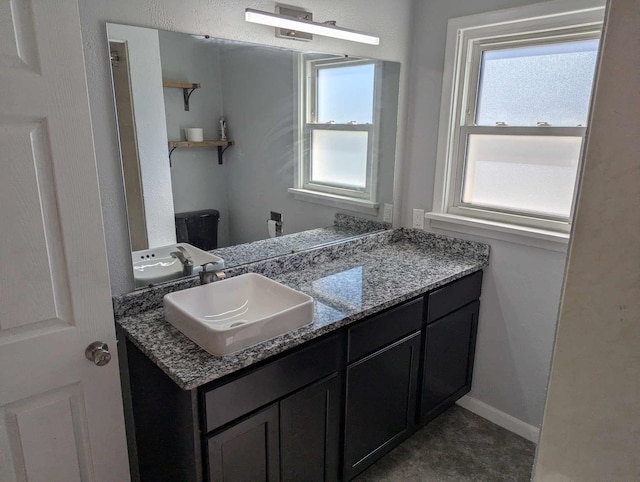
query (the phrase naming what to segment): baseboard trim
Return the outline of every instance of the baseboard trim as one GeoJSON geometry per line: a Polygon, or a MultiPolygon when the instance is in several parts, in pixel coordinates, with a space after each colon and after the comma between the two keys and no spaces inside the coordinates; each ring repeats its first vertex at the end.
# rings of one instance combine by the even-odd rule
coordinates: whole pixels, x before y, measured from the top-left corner
{"type": "Polygon", "coordinates": [[[485,419],[530,441],[537,444],[539,436],[540,429],[534,426],[528,424],[481,401],[469,396],[465,396],[455,402],[462,407],[485,419]]]}

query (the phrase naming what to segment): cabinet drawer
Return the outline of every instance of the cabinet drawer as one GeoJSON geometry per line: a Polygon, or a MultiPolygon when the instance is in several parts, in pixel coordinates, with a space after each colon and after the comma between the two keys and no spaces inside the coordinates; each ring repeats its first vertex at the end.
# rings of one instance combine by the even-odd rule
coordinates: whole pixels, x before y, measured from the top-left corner
{"type": "Polygon", "coordinates": [[[428,295],[427,312],[427,323],[432,322],[442,317],[479,298],[480,297],[482,280],[482,271],[479,271],[449,284],[434,291],[428,295]]]}
{"type": "Polygon", "coordinates": [[[424,301],[422,297],[415,300],[408,302],[349,328],[348,333],[348,362],[354,361],[420,329],[422,322],[423,305],[424,301]]]}
{"type": "Polygon", "coordinates": [[[338,336],[333,336],[246,374],[235,380],[206,392],[204,396],[204,409],[202,425],[204,431],[209,432],[221,426],[286,395],[306,385],[337,371],[338,367],[339,351],[338,336]]]}

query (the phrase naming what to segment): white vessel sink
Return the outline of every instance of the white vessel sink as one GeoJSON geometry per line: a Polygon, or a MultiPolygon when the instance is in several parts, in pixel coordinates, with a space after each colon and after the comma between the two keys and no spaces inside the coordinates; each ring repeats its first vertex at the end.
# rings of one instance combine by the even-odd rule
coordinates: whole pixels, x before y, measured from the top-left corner
{"type": "Polygon", "coordinates": [[[171,256],[171,253],[177,251],[179,247],[183,247],[191,257],[193,264],[193,274],[197,274],[201,270],[203,265],[209,265],[207,269],[214,270],[224,269],[225,265],[223,259],[186,243],[179,243],[146,250],[136,251],[132,253],[132,258],[135,284],[136,288],[145,287],[155,284],[183,277],[183,264],[176,258],[171,256]]]}
{"type": "Polygon", "coordinates": [[[225,355],[256,344],[309,324],[313,321],[313,298],[254,272],[165,295],[163,299],[166,320],[198,345],[213,355],[225,355]]]}

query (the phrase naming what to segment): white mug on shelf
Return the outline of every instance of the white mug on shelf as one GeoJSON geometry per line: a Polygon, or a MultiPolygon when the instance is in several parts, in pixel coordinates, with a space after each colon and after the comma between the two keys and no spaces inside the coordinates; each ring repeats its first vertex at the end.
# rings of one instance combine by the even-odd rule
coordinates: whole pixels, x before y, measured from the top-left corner
{"type": "Polygon", "coordinates": [[[202,142],[203,140],[203,128],[186,128],[185,131],[187,141],[192,142],[202,142]]]}

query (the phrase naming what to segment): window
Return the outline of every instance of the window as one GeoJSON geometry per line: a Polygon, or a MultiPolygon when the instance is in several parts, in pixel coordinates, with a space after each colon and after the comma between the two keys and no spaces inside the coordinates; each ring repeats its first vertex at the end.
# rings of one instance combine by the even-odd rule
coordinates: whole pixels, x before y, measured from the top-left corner
{"type": "Polygon", "coordinates": [[[376,101],[378,76],[376,62],[369,60],[356,60],[340,58],[320,59],[303,60],[303,71],[304,85],[300,87],[303,94],[301,98],[300,151],[298,178],[295,188],[290,190],[296,195],[302,195],[315,200],[324,199],[333,204],[343,202],[343,207],[373,214],[377,211],[376,197],[377,165],[376,140],[377,136],[376,101]]]}
{"type": "MultiPolygon", "coordinates": [[[[585,137],[603,13],[602,8],[585,8],[575,12],[540,12],[548,6],[542,5],[499,12],[510,18],[498,22],[495,13],[483,20],[483,15],[450,20],[442,104],[434,212],[427,215],[432,219],[473,225],[511,227],[519,232],[544,233],[565,238],[570,229],[583,142],[585,137]]],[[[552,2],[552,6],[567,5],[567,2],[552,2]]]]}

